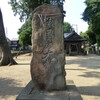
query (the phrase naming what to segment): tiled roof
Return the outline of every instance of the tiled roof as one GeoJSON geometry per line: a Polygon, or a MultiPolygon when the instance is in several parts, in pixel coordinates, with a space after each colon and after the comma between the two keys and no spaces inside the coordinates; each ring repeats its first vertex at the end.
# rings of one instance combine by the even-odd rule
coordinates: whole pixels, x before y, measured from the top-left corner
{"type": "Polygon", "coordinates": [[[68,33],[65,35],[64,36],[64,41],[87,41],[85,40],[87,39],[83,38],[75,32],[74,31],[70,33],[68,33]]]}

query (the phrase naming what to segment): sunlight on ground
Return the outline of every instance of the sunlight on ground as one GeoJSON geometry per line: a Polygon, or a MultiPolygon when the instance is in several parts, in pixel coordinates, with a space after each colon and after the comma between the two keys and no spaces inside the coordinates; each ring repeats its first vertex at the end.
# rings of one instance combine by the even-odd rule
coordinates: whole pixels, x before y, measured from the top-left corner
{"type": "Polygon", "coordinates": [[[82,96],[83,100],[100,100],[100,63],[99,59],[100,61],[100,56],[93,55],[90,55],[86,56],[67,56],[66,59],[67,61],[65,62],[67,62],[65,67],[67,74],[66,79],[68,79],[69,81],[69,79],[73,80],[75,84],[78,88],[79,91],[82,96]]]}
{"type": "MultiPolygon", "coordinates": [[[[83,99],[84,100],[100,100],[100,56],[90,55],[86,56],[67,56],[66,58],[66,62],[65,69],[67,74],[66,75],[66,79],[69,80],[73,80],[81,95],[83,99]]],[[[15,100],[16,97],[21,91],[28,83],[31,79],[30,71],[30,67],[31,55],[30,57],[27,53],[26,55],[19,56],[17,57],[19,58],[15,59],[18,63],[18,65],[8,66],[6,66],[0,67],[0,100],[15,100]]]]}

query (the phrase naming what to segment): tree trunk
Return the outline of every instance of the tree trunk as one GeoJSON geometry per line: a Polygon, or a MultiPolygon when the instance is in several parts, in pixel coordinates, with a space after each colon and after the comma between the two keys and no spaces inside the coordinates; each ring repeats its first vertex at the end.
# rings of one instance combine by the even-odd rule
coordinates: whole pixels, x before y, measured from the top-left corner
{"type": "Polygon", "coordinates": [[[17,64],[13,58],[9,47],[8,43],[6,39],[4,27],[3,22],[2,13],[0,9],[0,45],[2,53],[2,57],[0,62],[0,66],[8,65],[8,64],[12,65],[13,64],[17,64]]]}

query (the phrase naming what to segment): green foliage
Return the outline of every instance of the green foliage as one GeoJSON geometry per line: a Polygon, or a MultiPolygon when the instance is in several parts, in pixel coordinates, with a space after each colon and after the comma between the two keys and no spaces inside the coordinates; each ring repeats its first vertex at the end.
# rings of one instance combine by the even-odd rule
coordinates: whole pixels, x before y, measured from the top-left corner
{"type": "Polygon", "coordinates": [[[30,20],[28,21],[26,21],[24,25],[20,28],[18,33],[19,35],[19,41],[20,45],[25,46],[32,44],[31,43],[32,27],[31,26],[30,20]]]}
{"type": "Polygon", "coordinates": [[[87,7],[86,8],[83,13],[83,20],[88,22],[89,26],[88,31],[86,32],[89,38],[91,44],[98,43],[96,44],[100,45],[100,37],[99,39],[100,35],[100,1],[98,0],[86,0],[85,3],[87,7]]]}
{"type": "MultiPolygon", "coordinates": [[[[20,17],[20,21],[24,21],[25,20],[26,21],[20,29],[19,28],[18,34],[20,35],[19,38],[19,43],[23,46],[27,45],[31,43],[31,41],[32,27],[31,29],[32,25],[31,24],[33,12],[35,8],[45,3],[50,4],[56,4],[61,8],[63,8],[63,2],[66,0],[9,0],[9,3],[11,6],[15,16],[18,14],[20,17]]],[[[62,11],[64,10],[62,9],[61,9],[62,11]]]]}
{"type": "Polygon", "coordinates": [[[71,27],[70,23],[66,22],[64,22],[63,29],[64,33],[70,33],[72,29],[72,25],[71,27]]]}
{"type": "Polygon", "coordinates": [[[100,13],[100,2],[97,0],[86,0],[85,3],[87,7],[86,8],[83,13],[83,20],[88,22],[89,24],[91,21],[95,16],[99,11],[100,13]]]}
{"type": "Polygon", "coordinates": [[[100,34],[97,34],[96,36],[96,40],[99,47],[100,45],[100,34]]]}
{"type": "Polygon", "coordinates": [[[100,45],[100,12],[96,14],[92,22],[93,23],[92,28],[95,33],[96,37],[96,40],[99,47],[100,45]]]}
{"type": "Polygon", "coordinates": [[[23,30],[19,36],[19,41],[20,45],[25,46],[29,45],[30,43],[31,45],[31,36],[30,31],[26,30],[24,32],[23,30]]]}
{"type": "Polygon", "coordinates": [[[20,20],[22,21],[27,19],[32,18],[33,12],[34,9],[39,6],[45,3],[50,4],[54,4],[54,2],[58,4],[58,5],[62,5],[65,0],[10,0],[9,3],[11,6],[15,16],[16,15],[18,14],[20,16],[20,20]]]}
{"type": "Polygon", "coordinates": [[[18,32],[19,36],[19,41],[20,45],[24,46],[32,44],[31,43],[32,27],[31,20],[32,19],[29,19],[29,20],[25,22],[19,30],[18,32]]]}
{"type": "Polygon", "coordinates": [[[31,30],[30,30],[32,34],[32,30],[31,26],[32,28],[32,20],[30,19],[26,21],[21,27],[18,31],[18,33],[19,35],[22,31],[31,29],[31,30]]]}
{"type": "Polygon", "coordinates": [[[96,14],[92,22],[92,28],[95,33],[96,34],[100,34],[100,12],[96,14]]]}
{"type": "Polygon", "coordinates": [[[95,44],[96,42],[96,36],[92,29],[92,25],[91,24],[86,32],[87,36],[88,34],[88,38],[90,42],[90,44],[95,44]]]}
{"type": "Polygon", "coordinates": [[[86,32],[82,33],[84,32],[80,32],[80,36],[84,38],[87,38],[88,40],[88,36],[86,32]]]}

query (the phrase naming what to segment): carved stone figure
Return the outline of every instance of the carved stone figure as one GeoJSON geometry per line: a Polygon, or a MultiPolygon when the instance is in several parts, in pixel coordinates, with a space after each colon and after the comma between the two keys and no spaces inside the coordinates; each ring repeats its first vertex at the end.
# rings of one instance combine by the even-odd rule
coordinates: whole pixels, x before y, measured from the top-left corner
{"type": "Polygon", "coordinates": [[[62,29],[63,24],[62,14],[59,8],[59,7],[46,4],[45,4],[41,6],[40,6],[34,10],[34,13],[32,21],[32,51],[33,55],[31,63],[31,73],[32,79],[35,85],[36,89],[42,90],[46,90],[50,91],[55,90],[61,90],[65,89],[66,83],[65,79],[65,75],[64,64],[65,64],[64,57],[64,51],[63,34],[63,27],[62,29]]]}

